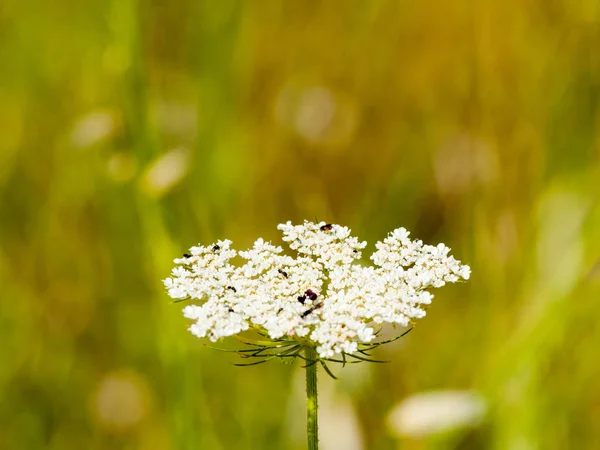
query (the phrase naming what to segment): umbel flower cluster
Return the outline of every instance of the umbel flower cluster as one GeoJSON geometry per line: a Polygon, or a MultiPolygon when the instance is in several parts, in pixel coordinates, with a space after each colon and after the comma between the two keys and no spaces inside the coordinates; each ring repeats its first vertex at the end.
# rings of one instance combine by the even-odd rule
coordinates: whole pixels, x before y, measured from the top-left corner
{"type": "Polygon", "coordinates": [[[289,355],[298,356],[301,348],[311,346],[322,359],[335,361],[335,356],[355,356],[362,360],[366,350],[374,348],[377,333],[385,322],[407,328],[415,319],[424,317],[433,297],[428,289],[470,278],[470,268],[449,255],[450,249],[443,244],[432,246],[409,238],[409,231],[399,227],[376,245],[376,251],[370,256],[373,266],[359,262],[366,244],[351,235],[349,229],[340,225],[305,221],[303,225],[282,224],[277,227],[283,232],[283,239],[294,252],[294,256],[284,253],[282,248],[258,238],[251,249],[239,252],[232,249],[230,240],[222,240],[208,246],[194,246],[183,257],[173,260],[177,265],[164,283],[170,296],[177,301],[189,300],[194,302],[183,309],[184,315],[193,322],[189,329],[196,337],[207,337],[214,342],[224,337],[236,335],[247,330],[255,331],[268,339],[255,347],[263,349],[248,356],[272,355],[266,349],[278,349],[278,356],[289,355]],[[233,264],[231,259],[238,256],[244,260],[243,264],[233,264]]]}

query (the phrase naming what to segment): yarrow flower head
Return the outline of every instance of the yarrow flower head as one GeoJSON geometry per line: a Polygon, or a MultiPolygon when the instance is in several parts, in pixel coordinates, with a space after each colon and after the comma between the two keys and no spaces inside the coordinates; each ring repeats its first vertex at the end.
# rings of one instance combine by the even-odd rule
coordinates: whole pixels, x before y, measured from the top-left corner
{"type": "Polygon", "coordinates": [[[248,329],[264,336],[260,341],[247,341],[253,348],[239,351],[244,357],[264,357],[260,362],[276,357],[298,357],[304,347],[313,347],[321,359],[342,362],[337,357],[353,356],[362,361],[367,352],[383,342],[375,342],[377,333],[385,323],[407,327],[417,319],[424,317],[433,296],[428,290],[469,278],[471,269],[448,254],[450,249],[443,244],[432,246],[409,238],[409,232],[403,228],[396,229],[375,246],[377,250],[371,255],[372,267],[359,262],[366,244],[351,235],[349,229],[340,225],[305,221],[303,225],[294,225],[290,222],[278,226],[294,255],[286,254],[281,247],[258,238],[251,249],[239,252],[231,248],[231,241],[225,240],[206,246],[194,246],[183,257],[173,260],[177,264],[169,278],[164,280],[169,296],[178,301],[188,300],[194,302],[183,309],[184,315],[193,322],[189,329],[196,337],[207,337],[214,342],[222,338],[241,334],[248,329]],[[239,255],[245,263],[236,265],[230,260],[239,255]]]}

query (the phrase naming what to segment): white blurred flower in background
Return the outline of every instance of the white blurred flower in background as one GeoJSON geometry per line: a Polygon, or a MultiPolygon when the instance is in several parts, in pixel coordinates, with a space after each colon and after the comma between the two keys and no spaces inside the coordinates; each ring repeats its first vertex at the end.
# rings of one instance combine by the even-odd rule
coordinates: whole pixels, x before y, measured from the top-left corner
{"type": "Polygon", "coordinates": [[[72,145],[77,148],[87,148],[106,140],[113,136],[117,128],[117,120],[114,113],[108,111],[98,110],[90,113],[79,118],[73,126],[70,138],[72,145]]]}
{"type": "Polygon", "coordinates": [[[101,427],[114,432],[124,432],[136,426],[147,417],[152,403],[150,390],[144,378],[138,373],[129,369],[124,369],[106,374],[98,386],[92,400],[92,410],[95,420],[101,427]]]}
{"type": "Polygon", "coordinates": [[[152,162],[146,170],[141,180],[141,187],[144,192],[151,196],[159,197],[165,194],[180,182],[187,173],[189,169],[189,150],[182,148],[175,148],[162,155],[152,162]]]}
{"type": "Polygon", "coordinates": [[[395,434],[401,437],[419,438],[459,429],[477,426],[484,417],[486,410],[486,401],[474,391],[445,390],[447,391],[431,391],[414,395],[406,399],[392,409],[388,416],[388,425],[395,434]]]}
{"type": "Polygon", "coordinates": [[[279,93],[275,103],[274,113],[276,121],[308,142],[327,146],[331,149],[335,148],[342,149],[350,140],[358,127],[359,119],[358,107],[355,99],[349,95],[322,84],[298,80],[290,80],[284,85],[279,93]]]}

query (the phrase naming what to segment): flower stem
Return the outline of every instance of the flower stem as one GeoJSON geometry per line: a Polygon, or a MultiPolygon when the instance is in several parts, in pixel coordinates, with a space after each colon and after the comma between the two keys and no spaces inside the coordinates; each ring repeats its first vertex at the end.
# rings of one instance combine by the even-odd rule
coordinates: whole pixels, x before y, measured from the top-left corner
{"type": "Polygon", "coordinates": [[[318,409],[317,386],[317,362],[318,356],[312,347],[306,347],[305,352],[305,356],[307,365],[306,370],[306,383],[307,405],[307,432],[308,450],[318,450],[318,409]]]}

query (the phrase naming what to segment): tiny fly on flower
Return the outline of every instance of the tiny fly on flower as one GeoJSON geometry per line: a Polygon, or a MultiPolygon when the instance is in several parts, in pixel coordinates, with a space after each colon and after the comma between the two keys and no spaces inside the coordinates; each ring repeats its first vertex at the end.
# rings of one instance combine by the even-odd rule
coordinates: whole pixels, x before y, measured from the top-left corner
{"type": "Polygon", "coordinates": [[[189,258],[193,255],[186,253],[184,253],[183,256],[185,258],[189,258]]]}
{"type": "Polygon", "coordinates": [[[285,277],[283,278],[288,278],[288,273],[285,271],[281,269],[278,269],[278,273],[279,273],[285,277]]]}
{"type": "Polygon", "coordinates": [[[332,224],[328,223],[320,227],[320,230],[323,231],[331,231],[332,229],[332,224]]]}
{"type": "Polygon", "coordinates": [[[213,251],[216,251],[220,250],[220,246],[218,245],[214,245],[212,248],[213,251]]]}
{"type": "Polygon", "coordinates": [[[230,290],[231,290],[236,293],[237,291],[235,287],[231,286],[227,286],[227,289],[230,290]]]}

